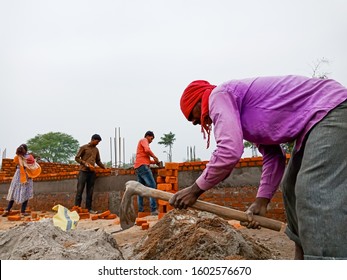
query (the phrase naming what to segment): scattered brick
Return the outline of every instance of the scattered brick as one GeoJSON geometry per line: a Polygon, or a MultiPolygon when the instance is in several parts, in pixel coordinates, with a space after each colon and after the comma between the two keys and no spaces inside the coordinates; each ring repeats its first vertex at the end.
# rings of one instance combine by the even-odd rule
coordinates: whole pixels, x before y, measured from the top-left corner
{"type": "Polygon", "coordinates": [[[112,211],[109,210],[105,211],[97,216],[100,217],[98,218],[102,219],[106,217],[112,213],[110,212],[112,211]]]}
{"type": "Polygon", "coordinates": [[[9,221],[20,221],[21,220],[21,216],[17,215],[12,215],[7,217],[9,221]]]}
{"type": "Polygon", "coordinates": [[[106,215],[105,219],[116,219],[117,217],[117,215],[115,214],[111,214],[107,216],[106,215]]]}
{"type": "Polygon", "coordinates": [[[137,226],[141,226],[143,223],[147,223],[147,220],[143,218],[136,218],[135,222],[137,226]]]}
{"type": "Polygon", "coordinates": [[[82,219],[89,219],[90,217],[90,213],[78,213],[78,214],[81,220],[82,219]]]}
{"type": "Polygon", "coordinates": [[[150,215],[150,212],[138,212],[138,218],[140,218],[145,217],[150,215]]]}
{"type": "Polygon", "coordinates": [[[148,230],[149,228],[149,223],[143,223],[141,226],[142,230],[148,230]]]}

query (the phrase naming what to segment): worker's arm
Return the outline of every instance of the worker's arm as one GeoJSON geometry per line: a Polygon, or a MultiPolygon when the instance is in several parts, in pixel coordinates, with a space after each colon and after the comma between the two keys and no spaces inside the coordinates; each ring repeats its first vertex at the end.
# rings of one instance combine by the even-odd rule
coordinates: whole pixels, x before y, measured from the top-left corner
{"type": "Polygon", "coordinates": [[[82,160],[82,157],[85,151],[85,150],[84,146],[83,146],[79,148],[78,152],[75,157],[75,161],[79,163],[79,164],[86,165],[86,162],[82,160]]]}
{"type": "Polygon", "coordinates": [[[229,176],[234,167],[238,162],[243,152],[243,138],[237,105],[235,100],[230,95],[221,93],[210,99],[210,116],[214,125],[214,133],[217,145],[216,149],[213,153],[208,164],[203,172],[193,185],[176,193],[169,201],[171,205],[177,208],[186,208],[194,203],[203,192],[213,187],[229,176]]]}
{"type": "Polygon", "coordinates": [[[141,144],[145,152],[148,156],[153,158],[155,160],[150,162],[152,163],[154,163],[158,164],[159,162],[158,158],[155,155],[151,150],[149,146],[148,140],[145,138],[141,140],[141,144]]]}
{"type": "Polygon", "coordinates": [[[96,159],[95,161],[97,165],[103,169],[107,169],[106,168],[104,165],[101,161],[99,150],[98,152],[97,150],[96,159]]]}
{"type": "Polygon", "coordinates": [[[263,162],[262,173],[260,183],[255,201],[251,205],[246,211],[249,221],[241,224],[250,228],[258,228],[259,224],[253,220],[253,214],[264,216],[267,211],[267,206],[275,193],[276,192],[284,174],[285,166],[286,159],[285,154],[282,149],[279,145],[259,145],[258,148],[260,152],[263,156],[263,162]]]}
{"type": "Polygon", "coordinates": [[[211,157],[205,169],[201,175],[196,181],[197,185],[203,190],[207,190],[213,187],[229,176],[235,166],[239,161],[243,153],[244,148],[243,141],[243,134],[240,119],[240,114],[235,97],[224,92],[220,92],[210,97],[210,118],[212,118],[214,135],[216,142],[216,148],[211,157]]]}

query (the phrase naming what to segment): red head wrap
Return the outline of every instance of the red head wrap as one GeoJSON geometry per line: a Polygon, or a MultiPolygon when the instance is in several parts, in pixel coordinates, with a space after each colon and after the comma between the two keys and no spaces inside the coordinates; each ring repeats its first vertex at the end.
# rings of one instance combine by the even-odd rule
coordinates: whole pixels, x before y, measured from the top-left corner
{"type": "Polygon", "coordinates": [[[208,82],[203,80],[197,80],[190,83],[184,91],[181,98],[180,103],[181,110],[186,118],[188,119],[195,105],[201,100],[201,129],[205,139],[205,132],[208,134],[207,147],[209,147],[211,126],[207,122],[209,115],[209,97],[212,91],[216,86],[212,85],[208,82]]]}

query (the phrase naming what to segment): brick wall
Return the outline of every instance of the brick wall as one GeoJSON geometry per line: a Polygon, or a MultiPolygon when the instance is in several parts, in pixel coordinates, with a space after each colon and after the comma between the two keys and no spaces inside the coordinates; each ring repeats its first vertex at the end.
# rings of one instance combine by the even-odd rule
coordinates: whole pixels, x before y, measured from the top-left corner
{"type": "MultiPolygon", "coordinates": [[[[33,180],[36,181],[52,181],[70,179],[77,178],[78,171],[80,166],[76,164],[66,164],[43,162],[39,162],[42,169],[41,173],[38,177],[33,180]]],[[[16,169],[16,165],[13,161],[13,159],[2,159],[2,165],[0,173],[0,183],[10,182],[14,173],[16,169]]],[[[96,169],[97,176],[106,176],[111,175],[112,169],[105,170],[98,167],[96,169]]]]}
{"type": "MultiPolygon", "coordinates": [[[[262,164],[262,157],[242,158],[230,176],[230,177],[217,186],[204,193],[200,198],[209,202],[233,208],[244,212],[254,200],[259,182],[262,164]],[[235,178],[241,178],[243,179],[237,184],[235,178]],[[250,174],[254,174],[252,181],[250,174]]],[[[50,210],[54,205],[58,203],[70,208],[74,203],[78,170],[79,165],[51,163],[45,163],[40,163],[42,170],[42,174],[35,179],[34,189],[35,193],[34,198],[29,202],[29,206],[36,210],[50,210]]],[[[93,201],[94,208],[103,211],[112,208],[113,212],[118,213],[119,204],[124,190],[124,185],[127,180],[137,180],[133,169],[112,169],[104,170],[98,167],[96,171],[99,178],[96,182],[93,201]]],[[[192,184],[206,167],[207,161],[195,162],[173,163],[177,168],[177,172],[171,168],[172,164],[166,163],[167,169],[152,169],[158,184],[172,184],[171,192],[174,192],[192,184]]],[[[15,165],[12,159],[3,159],[2,166],[0,173],[0,207],[4,207],[7,205],[6,196],[10,182],[15,171],[15,165]]],[[[281,191],[279,189],[269,205],[269,210],[268,217],[279,220],[285,221],[285,213],[283,204],[281,191]]],[[[145,211],[149,211],[149,200],[144,198],[145,211]]],[[[166,203],[160,202],[161,210],[170,208],[166,203]]],[[[136,206],[136,198],[134,202],[136,206]]]]}

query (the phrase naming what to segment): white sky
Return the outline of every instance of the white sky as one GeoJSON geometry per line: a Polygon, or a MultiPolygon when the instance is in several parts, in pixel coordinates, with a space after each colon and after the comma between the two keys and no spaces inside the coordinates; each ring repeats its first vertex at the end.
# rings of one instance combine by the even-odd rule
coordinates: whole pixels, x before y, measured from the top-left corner
{"type": "Polygon", "coordinates": [[[331,72],[330,77],[347,86],[347,1],[341,0],[242,1],[226,0],[185,0],[165,1],[161,0],[109,1],[64,0],[54,1],[0,1],[0,151],[7,149],[7,157],[13,157],[17,146],[35,136],[53,131],[67,133],[79,141],[80,145],[88,143],[92,134],[99,133],[104,139],[99,145],[102,161],[110,161],[110,137],[114,137],[114,128],[121,127],[121,136],[125,138],[126,163],[136,150],[137,143],[147,130],[153,130],[157,137],[151,145],[153,151],[161,160],[166,161],[165,147],[157,144],[163,134],[171,131],[176,137],[173,148],[173,160],[178,162],[186,160],[187,146],[196,146],[196,157],[207,160],[215,147],[213,135],[211,139],[211,148],[207,150],[199,126],[193,126],[185,120],[178,106],[182,91],[194,79],[205,79],[216,85],[228,80],[258,76],[296,74],[310,76],[315,62],[323,57],[331,61],[322,71],[331,72]]]}

